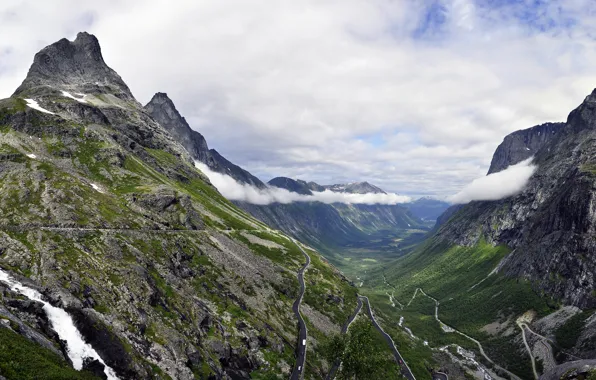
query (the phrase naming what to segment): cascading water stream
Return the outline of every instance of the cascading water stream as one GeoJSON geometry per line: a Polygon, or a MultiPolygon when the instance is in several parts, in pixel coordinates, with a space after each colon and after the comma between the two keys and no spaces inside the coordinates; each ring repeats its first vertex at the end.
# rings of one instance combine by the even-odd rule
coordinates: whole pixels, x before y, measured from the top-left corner
{"type": "Polygon", "coordinates": [[[72,317],[64,310],[53,306],[47,302],[43,300],[42,295],[37,291],[27,287],[15,280],[4,270],[0,269],[0,281],[6,283],[12,290],[17,292],[32,300],[43,303],[43,309],[47,315],[51,325],[58,335],[60,339],[66,341],[66,349],[68,356],[76,370],[81,370],[83,366],[83,360],[86,358],[91,358],[100,362],[105,366],[104,371],[109,380],[119,380],[112,368],[108,367],[96,351],[87,343],[83,340],[82,336],[74,324],[72,317]]]}

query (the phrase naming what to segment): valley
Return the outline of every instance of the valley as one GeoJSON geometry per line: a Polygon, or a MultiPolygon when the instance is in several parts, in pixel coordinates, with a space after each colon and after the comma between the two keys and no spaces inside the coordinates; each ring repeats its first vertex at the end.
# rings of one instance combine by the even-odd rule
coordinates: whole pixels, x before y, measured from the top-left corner
{"type": "Polygon", "coordinates": [[[368,181],[319,183],[280,175],[266,182],[225,158],[197,130],[205,121],[194,117],[192,128],[166,93],[158,92],[143,106],[122,78],[104,60],[98,38],[83,31],[73,40],[62,39],[38,51],[24,80],[10,97],[0,100],[0,380],[49,378],[62,379],[148,379],[267,380],[364,379],[593,380],[596,373],[596,169],[596,89],[561,123],[547,123],[510,133],[496,149],[487,173],[450,199],[454,204],[428,197],[414,198],[386,191],[368,181]]]}

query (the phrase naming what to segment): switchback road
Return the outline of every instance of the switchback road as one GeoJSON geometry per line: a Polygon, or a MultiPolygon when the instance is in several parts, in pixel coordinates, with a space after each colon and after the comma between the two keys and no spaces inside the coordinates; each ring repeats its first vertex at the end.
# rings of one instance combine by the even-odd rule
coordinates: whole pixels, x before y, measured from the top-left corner
{"type": "Polygon", "coordinates": [[[376,320],[372,311],[368,297],[364,296],[358,296],[365,301],[367,305],[368,314],[375,328],[379,331],[386,341],[390,347],[392,351],[396,361],[400,367],[402,375],[409,380],[417,380],[413,374],[405,361],[397,349],[393,340],[381,327],[376,320]]]}
{"type": "Polygon", "coordinates": [[[299,328],[298,344],[296,350],[296,363],[290,379],[293,380],[299,380],[303,379],[307,345],[307,333],[308,335],[307,327],[303,318],[300,313],[300,307],[305,291],[306,287],[304,279],[304,274],[311,261],[310,257],[308,255],[296,241],[292,239],[292,240],[305,256],[306,262],[298,273],[298,279],[300,283],[300,293],[293,305],[293,311],[298,320],[299,328]]]}
{"type": "MultiPolygon", "coordinates": [[[[342,328],[341,333],[342,335],[347,333],[349,327],[355,319],[361,310],[362,306],[362,300],[359,298],[357,298],[357,306],[353,313],[346,322],[342,328]]],[[[327,375],[326,380],[332,380],[335,378],[337,370],[338,370],[340,365],[341,365],[341,361],[337,360],[334,364],[327,375]]]]}

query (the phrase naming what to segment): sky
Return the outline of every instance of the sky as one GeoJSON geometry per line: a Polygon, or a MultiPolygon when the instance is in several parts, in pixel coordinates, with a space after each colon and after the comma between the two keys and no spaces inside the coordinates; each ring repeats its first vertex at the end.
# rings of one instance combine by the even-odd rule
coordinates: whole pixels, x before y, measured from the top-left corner
{"type": "Polygon", "coordinates": [[[192,127],[204,135],[211,147],[265,181],[280,175],[324,184],[367,181],[393,193],[414,196],[452,197],[487,172],[494,149],[508,133],[548,121],[562,121],[596,86],[596,2],[588,0],[462,0],[440,1],[408,0],[317,0],[285,1],[244,0],[168,2],[164,0],[92,1],[58,0],[44,2],[15,0],[0,3],[0,98],[9,97],[25,77],[36,51],[64,37],[72,39],[83,29],[98,36],[106,63],[118,72],[141,103],[147,103],[155,92],[167,92],[192,127]]]}

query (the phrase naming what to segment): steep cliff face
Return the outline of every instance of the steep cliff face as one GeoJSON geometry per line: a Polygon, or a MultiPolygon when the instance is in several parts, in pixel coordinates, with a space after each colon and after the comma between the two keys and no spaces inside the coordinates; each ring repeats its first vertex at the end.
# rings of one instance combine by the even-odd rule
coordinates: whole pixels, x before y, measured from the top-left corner
{"type": "MultiPolygon", "coordinates": [[[[536,288],[567,303],[584,308],[596,307],[595,275],[596,271],[596,244],[593,237],[596,232],[595,196],[596,182],[596,96],[593,92],[570,116],[565,124],[553,124],[524,133],[516,132],[514,138],[505,140],[517,140],[519,136],[534,136],[537,130],[543,133],[550,130],[551,137],[534,153],[537,169],[524,190],[519,194],[503,200],[491,202],[473,202],[461,207],[438,231],[439,238],[461,245],[471,246],[484,237],[493,244],[505,244],[513,250],[501,263],[499,270],[511,276],[529,279],[536,288]]],[[[502,144],[495,155],[493,162],[501,162],[503,157],[510,157],[509,164],[524,157],[508,153],[502,144]]]]}
{"type": "Polygon", "coordinates": [[[198,132],[193,130],[186,121],[179,113],[171,99],[164,93],[156,93],[149,103],[145,106],[145,110],[169,132],[191,154],[192,158],[205,164],[213,171],[230,176],[239,182],[260,188],[266,188],[265,184],[247,171],[232,163],[222,156],[215,149],[209,149],[205,138],[198,132]]]}
{"type": "Polygon", "coordinates": [[[504,141],[497,147],[492,159],[488,174],[496,173],[505,169],[509,166],[514,165],[534,155],[544,146],[554,139],[559,131],[564,127],[565,123],[546,123],[530,128],[514,132],[505,137],[504,141]]]}
{"type": "MultiPolygon", "coordinates": [[[[183,379],[204,378],[219,379],[288,376],[293,365],[297,331],[292,305],[300,289],[296,273],[306,260],[296,244],[280,231],[274,231],[225,199],[194,166],[194,158],[157,120],[166,124],[177,117],[159,119],[151,116],[132,96],[118,75],[104,63],[96,38],[82,32],[73,43],[64,39],[39,52],[28,76],[13,97],[0,100],[0,268],[42,294],[45,300],[69,312],[80,332],[121,379],[183,379]]],[[[356,305],[355,289],[312,250],[313,270],[325,279],[306,289],[304,315],[312,322],[308,330],[319,336],[338,330],[356,305]],[[339,302],[326,303],[327,296],[339,302]]],[[[3,348],[7,331],[39,347],[58,365],[69,367],[64,355],[64,345],[48,322],[39,303],[30,302],[0,283],[0,342],[3,348]]],[[[324,376],[325,362],[313,349],[316,338],[310,341],[308,378],[324,376]]],[[[27,358],[13,359],[13,365],[25,366],[27,358]]],[[[1,370],[0,376],[14,378],[1,370]]],[[[87,372],[79,378],[91,378],[87,372]]]]}

